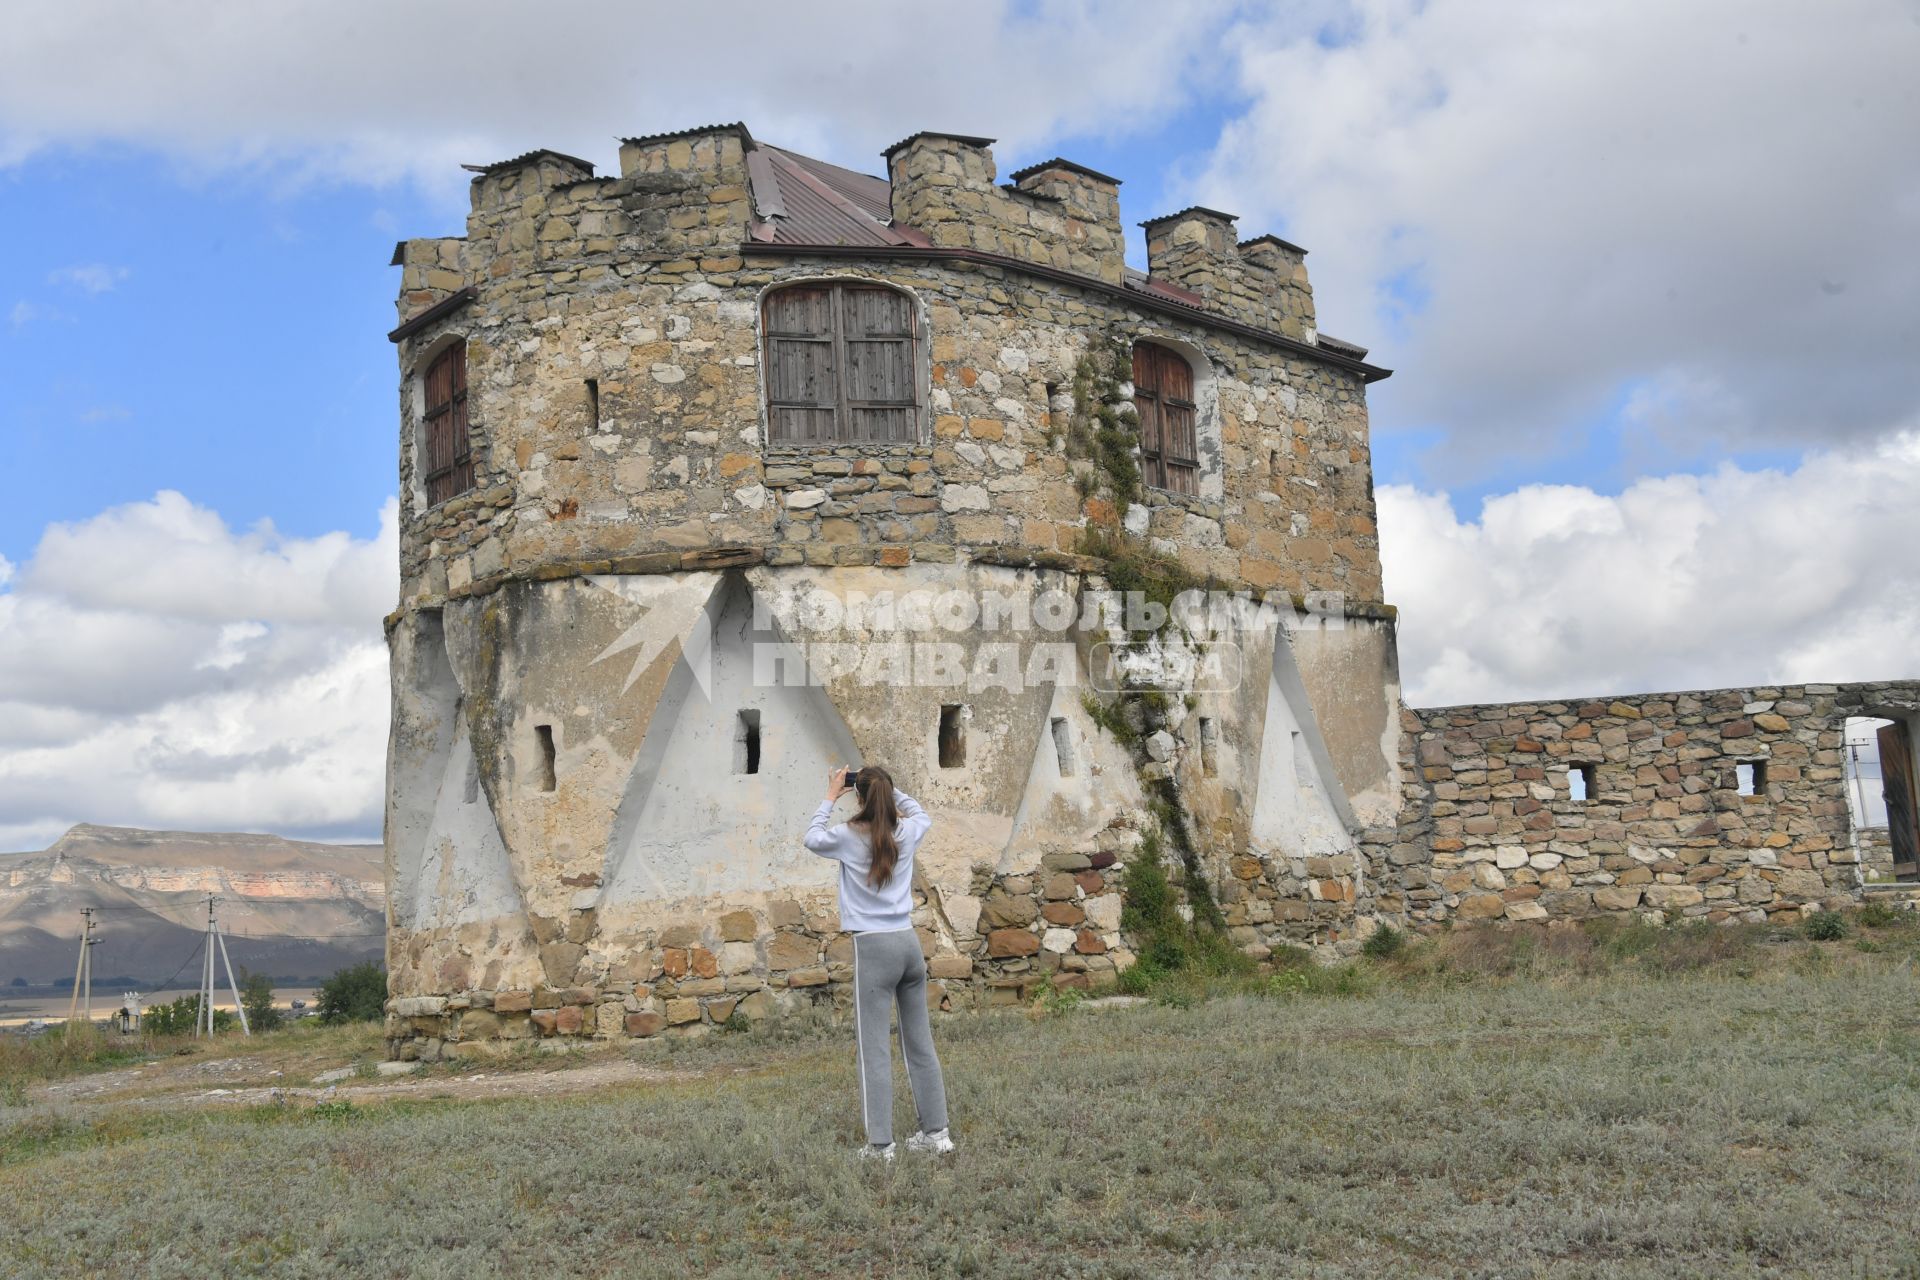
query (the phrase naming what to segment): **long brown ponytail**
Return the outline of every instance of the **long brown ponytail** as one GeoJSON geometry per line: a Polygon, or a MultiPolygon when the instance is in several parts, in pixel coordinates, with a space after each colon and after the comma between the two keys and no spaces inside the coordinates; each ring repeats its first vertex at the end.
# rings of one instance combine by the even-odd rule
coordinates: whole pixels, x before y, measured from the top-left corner
{"type": "Polygon", "coordinates": [[[871,864],[868,879],[870,887],[878,888],[890,878],[900,856],[895,831],[899,819],[894,797],[894,783],[888,772],[877,766],[863,766],[860,771],[861,781],[857,791],[861,806],[851,822],[866,829],[871,849],[871,864]]]}

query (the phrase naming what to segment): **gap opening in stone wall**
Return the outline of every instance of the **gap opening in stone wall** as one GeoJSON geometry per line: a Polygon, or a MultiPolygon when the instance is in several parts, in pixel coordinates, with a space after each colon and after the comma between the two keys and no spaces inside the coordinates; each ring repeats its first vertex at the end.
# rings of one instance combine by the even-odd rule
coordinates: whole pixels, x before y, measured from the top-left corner
{"type": "Polygon", "coordinates": [[[590,432],[598,432],[601,421],[600,388],[597,378],[586,378],[585,383],[589,428],[590,432]]]}
{"type": "Polygon", "coordinates": [[[1762,760],[1738,761],[1735,766],[1735,786],[1737,794],[1743,797],[1764,797],[1766,785],[1766,762],[1762,760]]]}
{"type": "Polygon", "coordinates": [[[1570,800],[1576,803],[1587,803],[1592,801],[1597,792],[1596,767],[1592,764],[1574,764],[1569,767],[1567,774],[1570,800]]]}
{"type": "Polygon", "coordinates": [[[539,756],[536,781],[539,791],[552,792],[557,789],[556,752],[553,727],[547,724],[542,724],[535,727],[539,756]]]}
{"type": "Polygon", "coordinates": [[[938,763],[941,768],[950,769],[963,767],[966,761],[966,750],[964,716],[964,707],[959,704],[943,704],[940,709],[937,742],[938,763]]]}
{"type": "Polygon", "coordinates": [[[734,741],[734,773],[750,775],[759,774],[761,757],[761,712],[756,709],[741,709],[737,717],[734,741]]]}
{"type": "Polygon", "coordinates": [[[1199,717],[1199,735],[1202,770],[1204,776],[1215,776],[1217,771],[1217,752],[1218,736],[1217,721],[1212,717],[1199,717]]]}
{"type": "Polygon", "coordinates": [[[1293,730],[1290,735],[1290,747],[1296,785],[1303,787],[1311,787],[1315,780],[1314,768],[1304,742],[1304,735],[1300,730],[1293,730]]]}
{"type": "Polygon", "coordinates": [[[1050,723],[1050,731],[1056,755],[1059,775],[1063,777],[1073,776],[1075,772],[1075,763],[1072,745],[1070,726],[1065,717],[1052,717],[1050,723]]]}

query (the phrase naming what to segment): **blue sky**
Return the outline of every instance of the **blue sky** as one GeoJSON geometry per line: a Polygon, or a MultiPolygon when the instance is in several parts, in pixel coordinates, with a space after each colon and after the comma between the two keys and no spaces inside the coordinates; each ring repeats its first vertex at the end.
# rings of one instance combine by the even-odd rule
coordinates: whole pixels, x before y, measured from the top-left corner
{"type": "Polygon", "coordinates": [[[179,7],[72,0],[12,12],[0,64],[0,477],[0,847],[33,847],[75,820],[361,838],[377,833],[387,690],[379,619],[395,602],[394,240],[461,232],[469,163],[549,145],[613,168],[617,136],[743,118],[760,137],[872,173],[886,144],[923,127],[997,136],[1001,172],[1058,154],[1119,177],[1127,223],[1197,202],[1239,214],[1242,237],[1274,231],[1307,247],[1321,326],[1396,371],[1369,392],[1382,553],[1409,699],[1423,704],[1915,673],[1920,571],[1897,557],[1920,487],[1920,173],[1911,140],[1920,112],[1920,17],[1906,0],[1735,0],[1509,8],[1456,0],[983,0],[959,49],[946,12],[861,0],[756,9],[753,41],[734,40],[736,15],[557,0],[542,13],[592,39],[528,42],[524,7],[498,0],[294,0],[182,23],[179,7]],[[651,49],[727,49],[725,75],[701,57],[651,59],[651,49]],[[460,73],[420,84],[421,50],[460,73]]]}
{"type": "Polygon", "coordinates": [[[336,184],[288,190],[246,175],[194,175],[164,157],[123,147],[40,154],[5,175],[3,227],[15,250],[0,267],[0,374],[9,389],[0,417],[15,480],[0,514],[0,554],[20,562],[50,522],[84,519],[107,507],[178,489],[243,527],[268,519],[285,532],[310,536],[338,528],[372,537],[382,502],[394,490],[394,361],[384,333],[392,326],[396,271],[387,265],[398,227],[445,231],[457,220],[404,184],[377,189],[336,184]],[[96,292],[68,278],[78,268],[96,292]]]}

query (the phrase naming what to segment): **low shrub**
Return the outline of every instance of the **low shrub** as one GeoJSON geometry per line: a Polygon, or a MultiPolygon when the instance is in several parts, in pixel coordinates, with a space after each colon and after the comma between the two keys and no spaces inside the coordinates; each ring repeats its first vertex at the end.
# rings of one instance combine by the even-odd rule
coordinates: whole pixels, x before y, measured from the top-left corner
{"type": "Polygon", "coordinates": [[[1376,978],[1367,970],[1353,961],[1326,967],[1314,964],[1286,969],[1271,975],[1266,981],[1266,994],[1282,997],[1305,996],[1345,997],[1366,995],[1373,990],[1376,978]]]}
{"type": "Polygon", "coordinates": [[[1375,959],[1386,959],[1398,955],[1405,949],[1407,938],[1405,933],[1391,925],[1382,925],[1364,941],[1361,948],[1362,954],[1375,959]]]}
{"type": "MultiPolygon", "coordinates": [[[[200,1022],[201,996],[196,993],[182,996],[170,1003],[153,1005],[142,1014],[141,1023],[143,1031],[156,1036],[191,1035],[200,1022]]],[[[216,1008],[213,1012],[213,1030],[218,1033],[239,1025],[234,1011],[216,1008]]]]}
{"type": "Polygon", "coordinates": [[[1812,941],[1836,941],[1845,938],[1849,932],[1849,925],[1844,915],[1837,911],[1824,910],[1811,913],[1802,924],[1803,935],[1812,941]]]}
{"type": "Polygon", "coordinates": [[[1056,987],[1046,983],[1036,990],[1032,1000],[1033,1012],[1043,1016],[1064,1016],[1079,1008],[1087,998],[1081,989],[1073,987],[1056,987]]]}
{"type": "Polygon", "coordinates": [[[246,1011],[250,1030],[256,1033],[274,1031],[282,1024],[283,1018],[274,1001],[274,993],[271,978],[265,973],[243,972],[241,991],[242,1004],[246,1011]]]}
{"type": "Polygon", "coordinates": [[[328,1024],[356,1021],[373,1021],[383,1017],[387,990],[387,976],[382,965],[369,961],[340,970],[322,984],[317,995],[317,1008],[321,1020],[328,1024]]]}
{"type": "Polygon", "coordinates": [[[1901,910],[1888,903],[1870,900],[1863,905],[1858,913],[1858,921],[1862,926],[1876,929],[1898,927],[1912,922],[1915,918],[1914,912],[1901,910]]]}

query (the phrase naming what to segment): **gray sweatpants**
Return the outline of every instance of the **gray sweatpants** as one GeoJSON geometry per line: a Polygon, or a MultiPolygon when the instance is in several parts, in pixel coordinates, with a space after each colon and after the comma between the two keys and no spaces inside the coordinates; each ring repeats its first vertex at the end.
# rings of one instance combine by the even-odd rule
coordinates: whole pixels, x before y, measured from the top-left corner
{"type": "Polygon", "coordinates": [[[856,934],[854,938],[854,1004],[863,1121],[869,1143],[883,1145],[892,1142],[892,1056],[889,1029],[892,1006],[898,1006],[900,1039],[921,1130],[928,1133],[948,1127],[942,1072],[932,1040],[927,1004],[926,966],[917,935],[911,928],[893,932],[856,934]]]}

